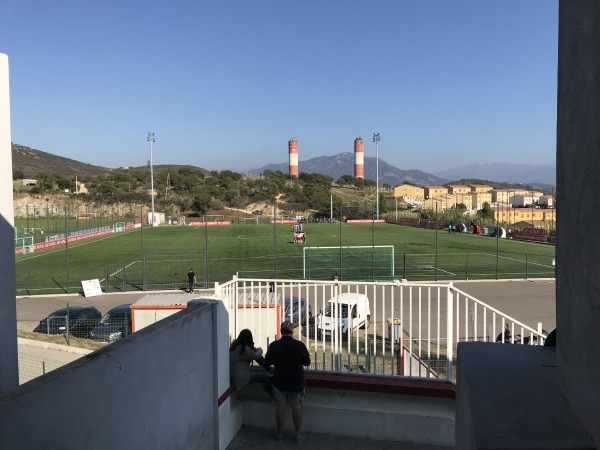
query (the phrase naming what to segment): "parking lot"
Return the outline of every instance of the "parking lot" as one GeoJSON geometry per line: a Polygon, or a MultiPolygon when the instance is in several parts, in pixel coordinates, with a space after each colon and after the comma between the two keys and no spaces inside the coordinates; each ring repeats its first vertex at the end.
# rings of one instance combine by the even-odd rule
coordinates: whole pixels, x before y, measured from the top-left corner
{"type": "MultiPolygon", "coordinates": [[[[537,329],[537,323],[542,322],[543,328],[549,331],[556,327],[556,306],[555,284],[554,280],[504,280],[502,281],[480,281],[454,282],[455,287],[499,310],[532,327],[537,329]]],[[[68,306],[94,306],[103,314],[115,306],[128,303],[134,303],[141,298],[154,292],[134,292],[130,293],[107,294],[88,298],[77,295],[59,295],[36,297],[20,297],[16,298],[17,312],[17,328],[22,330],[31,331],[44,318],[53,311],[68,306]]],[[[200,296],[203,291],[195,291],[200,296]]]]}

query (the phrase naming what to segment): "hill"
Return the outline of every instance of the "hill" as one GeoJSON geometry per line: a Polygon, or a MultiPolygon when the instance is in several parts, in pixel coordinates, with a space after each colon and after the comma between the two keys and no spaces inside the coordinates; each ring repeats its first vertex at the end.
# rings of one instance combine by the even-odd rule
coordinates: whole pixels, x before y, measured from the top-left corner
{"type": "Polygon", "coordinates": [[[108,168],[84,163],[71,159],[58,156],[39,150],[13,143],[12,144],[12,155],[13,169],[17,169],[22,171],[25,177],[31,178],[41,172],[57,173],[64,177],[85,176],[97,176],[112,170],[108,168]]]}
{"type": "MultiPolygon", "coordinates": [[[[58,174],[64,177],[85,176],[96,176],[104,174],[114,169],[105,167],[92,165],[71,159],[51,154],[40,150],[17,144],[12,143],[12,156],[13,168],[21,170],[26,178],[30,178],[34,177],[41,172],[46,172],[54,174],[58,174]]],[[[154,165],[154,171],[158,172],[163,170],[167,170],[175,172],[182,168],[188,168],[202,171],[206,174],[210,173],[209,171],[195,166],[187,165],[164,164],[162,165],[154,165]]],[[[145,169],[146,166],[134,167],[140,169],[145,169]]]]}
{"type": "MultiPolygon", "coordinates": [[[[183,169],[197,170],[202,172],[206,175],[210,175],[210,171],[206,169],[197,166],[189,165],[166,164],[162,164],[158,165],[155,164],[153,167],[155,173],[163,171],[167,171],[173,173],[177,172],[178,170],[183,169]]],[[[132,167],[135,169],[140,169],[149,170],[149,162],[146,166],[142,166],[132,167]]]]}

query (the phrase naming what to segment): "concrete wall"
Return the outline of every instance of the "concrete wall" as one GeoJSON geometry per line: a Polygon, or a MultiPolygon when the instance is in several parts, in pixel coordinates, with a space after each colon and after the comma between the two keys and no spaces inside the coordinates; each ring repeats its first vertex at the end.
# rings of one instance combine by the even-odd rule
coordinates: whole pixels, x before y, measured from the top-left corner
{"type": "MultiPolygon", "coordinates": [[[[307,387],[305,401],[303,405],[303,427],[304,431],[336,435],[449,447],[454,447],[455,417],[455,400],[453,399],[358,391],[345,389],[328,389],[307,387]]],[[[234,394],[234,402],[243,403],[243,425],[265,428],[275,428],[274,408],[259,385],[249,385],[243,392],[243,402],[234,394]]],[[[293,430],[290,410],[288,408],[285,426],[286,430],[293,430]]]]}
{"type": "Polygon", "coordinates": [[[239,305],[237,309],[231,313],[235,315],[235,329],[230,330],[232,338],[236,338],[239,333],[242,329],[247,328],[252,331],[255,345],[262,348],[266,352],[268,345],[276,339],[280,324],[281,308],[279,305],[261,305],[261,307],[253,307],[253,305],[239,305]]]}
{"type": "MultiPolygon", "coordinates": [[[[204,304],[191,306],[185,310],[126,338],[15,389],[10,395],[0,398],[0,448],[123,449],[145,448],[157,449],[217,448],[219,444],[218,397],[228,386],[228,358],[218,358],[227,346],[227,315],[221,302],[209,301],[204,304]]],[[[224,449],[228,441],[220,444],[224,449]]]]}
{"type": "MultiPolygon", "coordinates": [[[[216,340],[212,346],[207,342],[205,351],[208,355],[212,349],[212,367],[216,367],[215,405],[218,405],[218,449],[224,450],[242,427],[242,410],[231,403],[229,369],[229,347],[230,343],[229,328],[229,315],[222,301],[213,299],[199,299],[188,302],[188,308],[195,308],[199,305],[209,304],[213,306],[213,313],[214,317],[212,326],[216,340]]],[[[210,361],[207,360],[205,370],[207,370],[210,361]]]]}
{"type": "Polygon", "coordinates": [[[16,291],[15,278],[14,228],[12,177],[12,161],[10,119],[9,84],[9,75],[8,56],[0,53],[0,237],[0,303],[0,364],[0,394],[6,393],[18,386],[18,366],[16,324],[16,305],[15,301],[16,291]]]}
{"type": "Polygon", "coordinates": [[[557,202],[558,206],[557,252],[557,364],[561,388],[590,431],[597,446],[600,446],[600,384],[597,377],[600,372],[600,360],[597,356],[600,343],[600,240],[597,212],[600,208],[599,182],[600,164],[600,2],[592,0],[562,0],[559,7],[558,112],[557,137],[557,202]],[[582,196],[581,192],[590,192],[591,195],[582,196]]]}

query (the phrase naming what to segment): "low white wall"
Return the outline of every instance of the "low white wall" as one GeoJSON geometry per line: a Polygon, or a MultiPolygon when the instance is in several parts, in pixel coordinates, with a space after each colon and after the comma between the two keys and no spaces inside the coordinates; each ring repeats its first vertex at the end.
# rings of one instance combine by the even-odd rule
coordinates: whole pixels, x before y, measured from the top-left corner
{"type": "MultiPolygon", "coordinates": [[[[448,447],[454,447],[455,419],[455,399],[449,399],[406,395],[363,392],[341,389],[308,388],[303,408],[303,429],[307,431],[336,435],[448,447]]],[[[275,428],[275,410],[260,385],[249,385],[243,393],[243,424],[256,427],[275,428]]],[[[286,429],[293,430],[291,412],[288,408],[286,420],[286,429]]]]}
{"type": "MultiPolygon", "coordinates": [[[[23,385],[0,399],[0,448],[46,448],[102,450],[111,449],[163,449],[216,448],[219,444],[219,430],[217,402],[220,393],[228,387],[228,363],[217,355],[229,342],[216,334],[219,319],[227,324],[227,316],[221,302],[210,302],[189,308],[126,338],[23,385]],[[220,376],[215,370],[219,366],[220,376]]],[[[226,325],[220,335],[226,335],[226,325]]]]}

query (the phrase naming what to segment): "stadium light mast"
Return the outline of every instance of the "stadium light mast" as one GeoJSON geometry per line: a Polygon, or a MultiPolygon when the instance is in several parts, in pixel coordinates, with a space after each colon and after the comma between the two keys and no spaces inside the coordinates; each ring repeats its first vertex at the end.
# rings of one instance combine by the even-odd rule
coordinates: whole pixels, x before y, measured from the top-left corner
{"type": "Polygon", "coordinates": [[[154,194],[153,171],[153,153],[152,149],[153,145],[152,145],[155,141],[155,137],[153,132],[148,132],[147,139],[150,145],[150,161],[151,183],[151,214],[152,212],[151,221],[151,226],[154,226],[155,209],[154,208],[154,194]]]}
{"type": "Polygon", "coordinates": [[[380,137],[379,133],[374,133],[373,138],[373,142],[377,143],[376,144],[376,215],[377,221],[379,218],[379,164],[378,149],[380,138],[380,137]]]}

